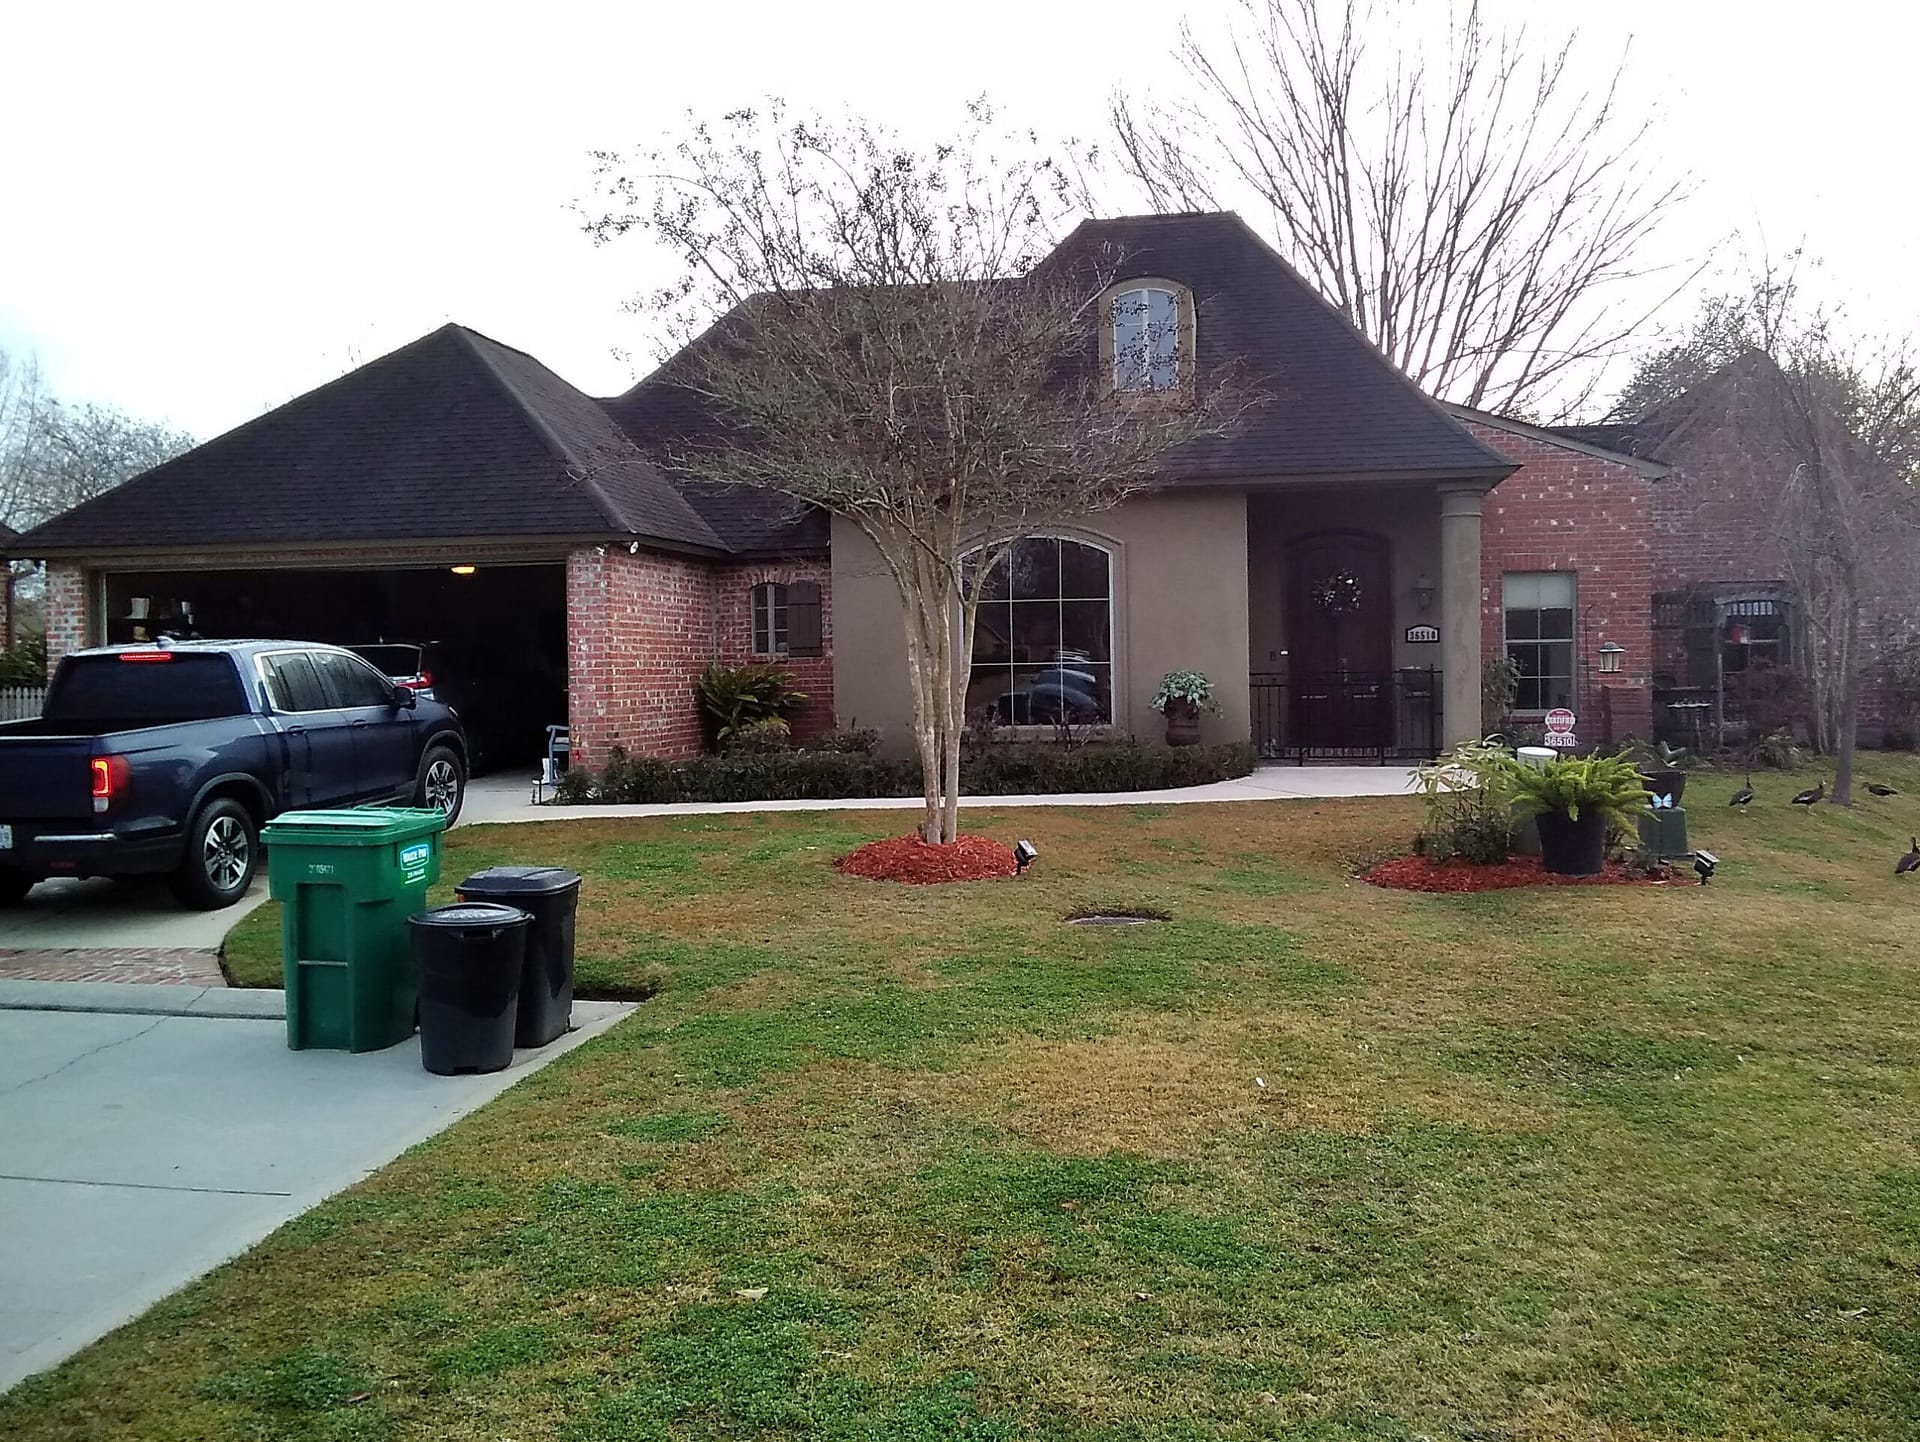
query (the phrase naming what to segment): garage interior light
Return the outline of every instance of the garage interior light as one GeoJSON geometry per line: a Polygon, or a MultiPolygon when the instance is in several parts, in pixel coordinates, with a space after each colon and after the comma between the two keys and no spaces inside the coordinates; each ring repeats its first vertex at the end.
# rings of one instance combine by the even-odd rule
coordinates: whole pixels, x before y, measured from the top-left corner
{"type": "Polygon", "coordinates": [[[477,568],[471,564],[464,564],[451,567],[452,574],[459,576],[470,576],[475,574],[477,568]]]}

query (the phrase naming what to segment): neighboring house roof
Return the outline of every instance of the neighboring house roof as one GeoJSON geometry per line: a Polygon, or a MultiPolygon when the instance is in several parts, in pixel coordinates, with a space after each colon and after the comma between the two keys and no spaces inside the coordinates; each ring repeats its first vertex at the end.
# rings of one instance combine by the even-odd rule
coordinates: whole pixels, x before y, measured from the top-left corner
{"type": "Polygon", "coordinates": [[[1724,423],[1738,414],[1743,392],[1749,397],[1765,393],[1765,388],[1788,383],[1784,374],[1770,357],[1757,350],[1749,350],[1713,371],[1677,395],[1630,421],[1551,427],[1556,435],[1657,461],[1673,460],[1678,442],[1699,423],[1709,426],[1724,423]]]}
{"type": "Polygon", "coordinates": [[[1160,276],[1189,288],[1196,307],[1196,356],[1203,385],[1210,370],[1237,365],[1268,398],[1232,434],[1184,446],[1169,458],[1168,478],[1179,481],[1335,476],[1452,476],[1498,480],[1516,467],[1484,444],[1421,390],[1235,213],[1215,212],[1125,217],[1083,222],[1063,244],[1055,258],[1070,264],[1076,254],[1101,250],[1119,257],[1117,279],[1160,276]]]}
{"type": "Polygon", "coordinates": [[[262,546],[460,538],[628,535],[663,545],[718,552],[729,549],[713,528],[594,402],[530,356],[451,323],[184,454],[38,527],[30,535],[36,555],[229,544],[262,546]]]}
{"type": "Polygon", "coordinates": [[[1558,446],[1631,468],[1647,479],[1656,479],[1671,474],[1672,466],[1643,458],[1617,446],[1607,445],[1599,438],[1573,434],[1577,431],[1605,432],[1615,428],[1605,426],[1577,427],[1569,426],[1547,427],[1453,403],[1443,403],[1448,412],[1458,419],[1479,424],[1547,444],[1558,446]]]}
{"type": "Polygon", "coordinates": [[[3,523],[0,523],[0,547],[5,547],[10,543],[19,539],[19,533],[3,523]]]}

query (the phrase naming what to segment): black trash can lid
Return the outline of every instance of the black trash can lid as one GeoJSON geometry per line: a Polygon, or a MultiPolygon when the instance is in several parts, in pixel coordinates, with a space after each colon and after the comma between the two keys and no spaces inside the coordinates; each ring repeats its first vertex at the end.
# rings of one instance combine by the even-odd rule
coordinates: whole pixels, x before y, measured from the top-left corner
{"type": "Polygon", "coordinates": [[[565,868],[545,866],[495,866],[470,875],[456,889],[463,896],[541,896],[561,893],[580,886],[582,878],[579,873],[565,868]]]}
{"type": "Polygon", "coordinates": [[[413,916],[409,920],[410,925],[424,927],[441,927],[459,929],[499,928],[527,924],[531,919],[530,914],[518,908],[486,901],[442,906],[413,916]]]}

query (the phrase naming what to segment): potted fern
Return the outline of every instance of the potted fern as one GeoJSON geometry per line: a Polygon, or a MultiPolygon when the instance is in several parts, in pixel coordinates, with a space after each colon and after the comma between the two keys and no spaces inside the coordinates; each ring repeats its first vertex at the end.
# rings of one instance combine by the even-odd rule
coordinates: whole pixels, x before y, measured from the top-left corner
{"type": "Polygon", "coordinates": [[[1509,763],[1507,783],[1517,811],[1536,818],[1544,869],[1557,875],[1590,876],[1602,871],[1607,835],[1612,824],[1630,828],[1646,801],[1642,778],[1632,762],[1616,756],[1559,759],[1537,770],[1514,761],[1509,763]]]}
{"type": "Polygon", "coordinates": [[[1214,697],[1211,683],[1203,674],[1191,671],[1176,671],[1165,675],[1149,704],[1166,717],[1166,741],[1171,746],[1195,745],[1200,741],[1199,716],[1202,709],[1217,713],[1220,709],[1214,697]]]}

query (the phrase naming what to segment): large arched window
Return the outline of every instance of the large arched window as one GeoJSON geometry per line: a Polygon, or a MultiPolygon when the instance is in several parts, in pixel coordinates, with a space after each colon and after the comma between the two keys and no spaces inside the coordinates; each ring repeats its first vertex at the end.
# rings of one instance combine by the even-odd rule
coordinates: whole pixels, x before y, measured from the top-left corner
{"type": "Polygon", "coordinates": [[[1149,285],[1122,288],[1110,300],[1110,342],[1115,390],[1122,393],[1146,393],[1169,390],[1180,384],[1182,361],[1192,348],[1182,346],[1182,294],[1165,285],[1149,285]]]}
{"type": "Polygon", "coordinates": [[[1062,720],[1104,724],[1112,719],[1112,603],[1110,555],[1098,546],[1058,537],[1021,539],[988,577],[978,615],[967,707],[970,719],[990,709],[1004,724],[1046,724],[1062,720]]]}

